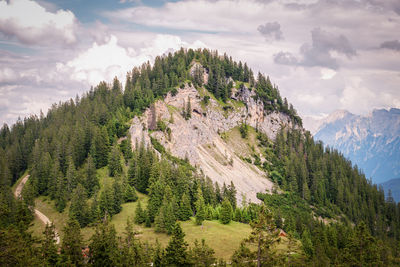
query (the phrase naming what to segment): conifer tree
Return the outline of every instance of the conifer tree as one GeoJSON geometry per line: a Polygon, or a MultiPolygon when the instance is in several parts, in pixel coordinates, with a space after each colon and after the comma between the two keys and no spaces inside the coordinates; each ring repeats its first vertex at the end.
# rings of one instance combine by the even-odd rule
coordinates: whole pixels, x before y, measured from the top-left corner
{"type": "Polygon", "coordinates": [[[229,200],[228,199],[224,199],[222,203],[221,213],[221,217],[220,219],[223,224],[228,224],[232,219],[232,207],[229,200]]]}
{"type": "Polygon", "coordinates": [[[201,240],[200,244],[196,238],[193,248],[190,249],[189,253],[191,260],[192,264],[195,266],[213,266],[213,265],[216,261],[216,259],[214,255],[215,251],[206,244],[204,239],[201,240]]]}
{"type": "Polygon", "coordinates": [[[191,118],[192,111],[191,106],[191,101],[189,96],[188,100],[185,113],[185,119],[187,120],[191,118]]]}
{"type": "Polygon", "coordinates": [[[114,206],[115,208],[114,199],[114,193],[112,188],[108,185],[106,185],[104,189],[101,191],[99,201],[99,206],[100,216],[102,217],[106,214],[111,215],[115,214],[114,206]]]}
{"type": "Polygon", "coordinates": [[[165,260],[165,252],[163,248],[161,246],[157,238],[156,241],[156,245],[153,258],[153,266],[156,267],[162,267],[166,265],[165,260]]]}
{"type": "Polygon", "coordinates": [[[64,237],[62,241],[61,250],[61,255],[64,262],[68,262],[74,265],[79,266],[83,265],[83,261],[82,250],[83,239],[81,235],[81,230],[78,221],[74,219],[70,219],[66,225],[64,229],[64,237]]]}
{"type": "Polygon", "coordinates": [[[78,185],[74,190],[72,194],[71,201],[71,203],[69,211],[69,216],[72,218],[76,219],[79,223],[81,228],[85,227],[89,222],[89,210],[87,202],[86,191],[82,185],[78,183],[78,185]]]}
{"type": "Polygon", "coordinates": [[[128,217],[124,235],[126,237],[123,239],[122,248],[120,249],[121,259],[120,265],[125,266],[143,266],[150,261],[150,256],[148,252],[144,248],[136,236],[140,234],[140,232],[134,229],[130,219],[128,217]]]}
{"type": "Polygon", "coordinates": [[[149,188],[149,197],[148,204],[147,208],[149,213],[149,219],[152,223],[153,222],[156,215],[157,215],[160,208],[160,202],[161,204],[163,200],[164,190],[164,185],[159,180],[155,180],[157,181],[152,182],[149,188]]]}
{"type": "Polygon", "coordinates": [[[271,265],[276,264],[277,258],[276,253],[273,249],[273,245],[280,242],[279,231],[276,227],[273,221],[273,217],[271,213],[267,210],[265,204],[263,204],[260,209],[257,219],[250,223],[252,230],[251,234],[246,240],[247,243],[253,244],[257,247],[256,256],[257,263],[257,267],[264,265],[270,264],[271,265]]]}
{"type": "Polygon", "coordinates": [[[101,127],[100,129],[96,128],[98,129],[94,132],[94,135],[90,154],[94,157],[95,165],[96,163],[96,168],[100,168],[106,166],[108,162],[109,144],[109,140],[107,132],[105,127],[101,127]]]}
{"type": "Polygon", "coordinates": [[[44,232],[43,231],[44,238],[41,243],[41,253],[46,263],[46,265],[53,266],[57,264],[59,260],[59,256],[57,252],[56,236],[55,227],[53,224],[46,224],[46,226],[44,232]]]}
{"type": "Polygon", "coordinates": [[[66,189],[68,193],[72,193],[73,189],[76,187],[78,183],[78,179],[76,170],[75,166],[71,157],[69,157],[68,162],[68,166],[66,176],[67,187],[66,189]]]}
{"type": "Polygon", "coordinates": [[[219,185],[216,181],[215,184],[215,192],[217,205],[218,203],[222,203],[223,198],[222,195],[219,185]]]}
{"type": "Polygon", "coordinates": [[[349,242],[345,250],[345,256],[346,261],[352,266],[381,266],[383,263],[380,257],[380,253],[378,245],[375,238],[371,235],[364,222],[360,222],[356,227],[354,232],[350,238],[349,242]]]}
{"type": "Polygon", "coordinates": [[[98,224],[94,233],[91,239],[91,242],[89,246],[90,252],[90,258],[89,262],[94,266],[117,266],[119,262],[119,258],[118,243],[115,229],[113,225],[109,223],[107,215],[100,224],[98,224]]]}
{"type": "Polygon", "coordinates": [[[240,246],[239,247],[233,254],[231,259],[232,265],[233,266],[237,267],[246,266],[255,266],[253,262],[254,260],[254,252],[253,252],[246,246],[245,242],[241,242],[240,246]]]}
{"type": "Polygon", "coordinates": [[[114,181],[112,190],[113,192],[113,200],[114,200],[113,204],[114,214],[115,214],[119,213],[122,209],[122,207],[121,205],[123,204],[124,196],[122,185],[120,179],[120,177],[119,177],[114,181]]]}
{"type": "Polygon", "coordinates": [[[175,214],[173,206],[173,202],[170,200],[173,198],[171,188],[167,185],[165,189],[165,192],[163,202],[158,214],[155,219],[155,223],[156,231],[159,232],[166,232],[169,234],[171,234],[173,230],[176,220],[175,214]]]}
{"type": "Polygon", "coordinates": [[[168,245],[165,250],[165,255],[164,259],[167,266],[187,266],[189,263],[187,248],[188,246],[184,239],[185,235],[179,223],[176,223],[173,230],[173,233],[168,245]]]}
{"type": "Polygon", "coordinates": [[[125,183],[124,186],[124,201],[127,202],[134,202],[138,200],[138,197],[135,189],[127,183],[125,183]]]}
{"type": "Polygon", "coordinates": [[[84,184],[89,197],[91,197],[95,191],[99,188],[99,183],[96,170],[96,167],[92,156],[89,153],[87,160],[87,162],[85,168],[85,173],[86,177],[85,182],[84,184]]]}
{"type": "Polygon", "coordinates": [[[112,148],[109,159],[109,174],[112,178],[113,177],[121,173],[122,173],[122,169],[121,158],[120,152],[118,146],[114,145],[112,148]]]}
{"type": "Polygon", "coordinates": [[[205,220],[206,214],[205,205],[203,195],[200,187],[199,186],[197,193],[197,199],[195,204],[196,208],[196,212],[195,217],[197,226],[198,225],[202,225],[203,221],[205,220]]]}
{"type": "Polygon", "coordinates": [[[141,224],[145,222],[146,218],[146,211],[142,209],[141,203],[142,202],[138,201],[138,204],[136,208],[135,213],[134,222],[137,224],[141,224]]]}
{"type": "Polygon", "coordinates": [[[68,194],[69,195],[66,189],[67,182],[63,175],[60,172],[60,174],[57,178],[56,188],[55,201],[57,211],[62,212],[66,206],[68,198],[68,194]]]}
{"type": "Polygon", "coordinates": [[[190,200],[187,194],[185,193],[184,193],[181,199],[179,210],[179,219],[183,221],[186,221],[190,219],[190,218],[193,214],[193,212],[191,208],[190,200]]]}

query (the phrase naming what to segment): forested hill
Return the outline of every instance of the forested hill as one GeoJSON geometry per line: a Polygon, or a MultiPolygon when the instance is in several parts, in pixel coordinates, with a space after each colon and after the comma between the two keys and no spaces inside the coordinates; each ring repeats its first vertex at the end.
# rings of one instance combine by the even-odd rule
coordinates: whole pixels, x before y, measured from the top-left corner
{"type": "MultiPolygon", "coordinates": [[[[53,105],[46,115],[32,116],[9,127],[5,124],[0,131],[0,247],[4,248],[0,255],[0,265],[82,265],[141,266],[153,263],[157,266],[190,266],[207,259],[203,266],[210,266],[216,262],[211,247],[197,243],[188,251],[179,222],[189,221],[192,215],[196,224],[202,225],[205,220],[217,220],[228,225],[232,220],[251,225],[253,233],[231,256],[232,265],[243,266],[258,261],[265,265],[300,265],[387,266],[399,264],[400,218],[399,206],[390,201],[386,203],[383,192],[366,180],[363,174],[335,150],[325,149],[301,128],[301,118],[268,78],[259,73],[256,78],[248,66],[229,57],[207,50],[181,50],[175,53],[156,58],[154,64],[146,63],[128,73],[124,89],[116,77],[111,84],[102,82],[80,98],[53,105]],[[237,129],[240,137],[234,142],[246,144],[251,154],[240,159],[265,174],[275,185],[274,193],[257,195],[264,204],[237,204],[236,185],[214,183],[186,159],[173,156],[155,137],[146,145],[144,140],[132,145],[128,131],[134,118],[143,114],[154,103],[189,87],[208,91],[200,101],[205,107],[212,97],[224,112],[234,112],[233,104],[244,103],[231,97],[234,91],[245,89],[254,94],[250,98],[262,102],[264,114],[278,113],[287,116],[294,127],[284,125],[274,141],[256,127],[252,128],[244,121],[237,129]],[[32,209],[37,196],[46,196],[52,200],[59,213],[68,214],[70,220],[63,230],[64,236],[59,254],[53,236],[55,230],[48,226],[39,245],[27,230],[33,218],[32,209]],[[138,201],[138,191],[142,193],[147,205],[138,204],[133,222],[137,225],[149,227],[157,232],[172,234],[171,241],[165,249],[159,245],[145,244],[132,228],[132,220],[128,220],[125,239],[119,239],[107,218],[121,212],[122,203],[138,201]],[[13,198],[11,187],[26,171],[31,175],[19,201],[13,198]],[[292,240],[283,251],[275,251],[278,240],[275,226],[286,231],[292,240]],[[79,229],[84,227],[96,227],[95,233],[89,242],[82,240],[79,229]],[[110,183],[103,184],[98,177],[104,169],[110,183]],[[89,246],[88,258],[83,258],[81,248],[89,246]],[[293,239],[300,239],[302,246],[294,245],[293,239]],[[259,248],[258,255],[254,250],[254,245],[259,248]],[[268,238],[254,238],[259,234],[268,238]]],[[[174,123],[173,117],[168,123],[160,121],[149,132],[159,132],[168,137],[169,125],[174,123]]],[[[193,111],[189,102],[179,114],[190,124],[193,111]]],[[[230,133],[219,133],[223,142],[229,142],[230,133]]]]}

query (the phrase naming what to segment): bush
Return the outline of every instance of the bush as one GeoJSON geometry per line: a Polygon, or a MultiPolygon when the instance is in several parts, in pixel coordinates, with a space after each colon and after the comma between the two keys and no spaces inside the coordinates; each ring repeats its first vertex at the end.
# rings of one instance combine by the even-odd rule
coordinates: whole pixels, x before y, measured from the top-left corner
{"type": "Polygon", "coordinates": [[[151,142],[153,146],[158,152],[163,153],[165,152],[165,149],[161,143],[156,139],[152,137],[150,137],[151,141],[151,142]]]}
{"type": "Polygon", "coordinates": [[[246,123],[242,123],[240,126],[239,131],[240,129],[241,137],[243,138],[247,138],[248,134],[248,125],[246,123]]]}
{"type": "Polygon", "coordinates": [[[165,131],[167,127],[164,121],[160,120],[158,120],[157,123],[157,130],[164,132],[165,131]]]}
{"type": "Polygon", "coordinates": [[[171,95],[174,96],[176,96],[178,92],[176,88],[173,88],[171,91],[171,95]]]}
{"type": "Polygon", "coordinates": [[[208,105],[210,98],[210,96],[206,95],[205,97],[204,95],[203,102],[206,106],[207,105],[208,105]]]}

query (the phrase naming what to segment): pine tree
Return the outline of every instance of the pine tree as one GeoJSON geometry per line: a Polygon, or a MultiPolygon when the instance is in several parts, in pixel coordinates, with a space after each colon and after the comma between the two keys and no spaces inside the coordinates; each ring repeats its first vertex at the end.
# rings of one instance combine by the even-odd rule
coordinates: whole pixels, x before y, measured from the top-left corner
{"type": "Polygon", "coordinates": [[[41,243],[41,253],[46,263],[46,265],[53,266],[57,264],[59,260],[59,256],[57,252],[56,236],[55,227],[53,224],[46,224],[46,226],[44,232],[43,231],[44,238],[41,243]]]}
{"type": "Polygon", "coordinates": [[[122,169],[121,158],[120,152],[118,146],[114,145],[112,148],[109,159],[109,175],[112,177],[116,176],[118,174],[122,173],[122,169]]]}
{"type": "Polygon", "coordinates": [[[184,113],[185,115],[185,119],[187,120],[191,118],[192,111],[191,106],[191,101],[189,96],[186,108],[186,112],[184,113]]]}
{"type": "Polygon", "coordinates": [[[158,239],[156,239],[156,244],[153,259],[153,266],[156,267],[161,267],[166,266],[165,259],[165,253],[164,249],[163,249],[158,241],[158,239]]]}
{"type": "Polygon", "coordinates": [[[115,214],[119,213],[122,209],[122,205],[124,197],[122,186],[120,179],[118,179],[114,181],[112,189],[113,195],[113,208],[114,214],[115,214]]]}
{"type": "Polygon", "coordinates": [[[78,183],[78,179],[76,170],[75,166],[71,157],[69,157],[68,162],[68,166],[66,176],[66,183],[67,181],[66,187],[67,185],[66,189],[68,193],[72,193],[73,190],[73,188],[74,190],[78,183]]]}
{"type": "Polygon", "coordinates": [[[237,204],[237,199],[236,197],[237,191],[232,181],[231,181],[230,185],[228,187],[228,198],[230,202],[233,209],[235,209],[237,204]]]}
{"type": "Polygon", "coordinates": [[[146,218],[146,211],[142,209],[141,203],[142,202],[138,201],[138,204],[135,210],[135,214],[134,221],[136,224],[141,224],[145,222],[146,218]]]}
{"type": "Polygon", "coordinates": [[[250,223],[252,230],[251,234],[246,240],[247,243],[253,244],[257,247],[256,258],[258,267],[265,264],[276,264],[277,256],[275,255],[276,253],[273,249],[273,245],[280,242],[279,231],[276,227],[273,221],[273,217],[271,213],[267,211],[266,207],[263,203],[259,212],[257,219],[250,223]]]}
{"type": "Polygon", "coordinates": [[[222,203],[221,213],[221,217],[220,219],[223,224],[228,224],[232,219],[232,207],[230,202],[228,199],[224,199],[222,203]]]}
{"type": "Polygon", "coordinates": [[[153,222],[156,215],[157,215],[160,208],[160,202],[161,204],[163,200],[164,190],[164,185],[160,182],[162,181],[157,180],[157,181],[151,183],[150,187],[149,188],[149,197],[148,204],[147,208],[149,213],[149,219],[152,223],[153,222]]]}
{"type": "Polygon", "coordinates": [[[104,189],[101,191],[99,201],[99,206],[100,216],[103,217],[104,217],[105,214],[111,215],[115,214],[114,205],[114,193],[112,189],[109,185],[106,185],[104,189]]]}
{"type": "Polygon", "coordinates": [[[187,194],[185,193],[184,193],[181,199],[179,210],[179,219],[183,221],[186,221],[190,219],[190,218],[193,214],[193,212],[191,208],[190,200],[187,194]]]}
{"type": "Polygon", "coordinates": [[[346,247],[345,252],[345,256],[346,261],[352,266],[381,266],[384,264],[380,258],[380,253],[377,241],[370,233],[365,223],[361,221],[356,227],[346,247]]]}
{"type": "Polygon", "coordinates": [[[90,252],[90,258],[89,263],[95,266],[117,266],[119,261],[118,241],[117,240],[116,231],[113,225],[109,223],[107,216],[106,216],[102,223],[99,223],[96,228],[95,232],[91,238],[91,242],[89,246],[90,252]]]}
{"type": "Polygon", "coordinates": [[[192,264],[195,266],[213,266],[213,265],[216,261],[216,259],[214,255],[215,251],[206,244],[204,239],[201,240],[201,244],[200,245],[197,239],[196,239],[194,243],[193,249],[192,247],[189,252],[192,264]]]}
{"type": "Polygon", "coordinates": [[[234,221],[238,222],[242,222],[242,212],[240,208],[236,207],[233,218],[234,221]]]}
{"type": "Polygon", "coordinates": [[[128,217],[125,232],[125,237],[122,244],[122,248],[120,250],[121,258],[120,262],[121,266],[143,266],[150,261],[150,256],[148,252],[144,248],[136,236],[140,234],[140,232],[133,229],[133,225],[128,217]]]}
{"type": "Polygon", "coordinates": [[[170,200],[173,199],[172,194],[171,188],[167,185],[165,189],[165,192],[163,202],[158,214],[155,219],[155,227],[157,232],[165,232],[169,234],[171,234],[173,230],[176,220],[175,214],[173,206],[173,202],[170,200]]]}
{"type": "Polygon", "coordinates": [[[195,204],[196,208],[196,212],[195,217],[197,226],[198,225],[202,225],[203,221],[204,221],[206,216],[205,212],[205,205],[203,195],[200,187],[199,186],[197,193],[197,199],[195,204]]]}
{"type": "Polygon", "coordinates": [[[215,184],[215,192],[217,205],[218,203],[222,203],[223,198],[221,192],[219,185],[216,181],[215,184]]]}
{"type": "Polygon", "coordinates": [[[96,166],[96,168],[100,168],[106,166],[108,162],[109,142],[107,131],[105,127],[101,127],[101,129],[96,128],[98,129],[94,132],[94,135],[91,150],[91,155],[93,156],[96,166]]]}
{"type": "Polygon", "coordinates": [[[57,178],[56,187],[55,202],[57,211],[61,212],[65,209],[67,202],[69,193],[68,195],[68,193],[66,189],[67,182],[63,175],[60,172],[60,174],[57,178]]]}
{"type": "Polygon", "coordinates": [[[234,253],[232,256],[231,263],[232,261],[232,266],[238,267],[243,266],[255,266],[254,262],[253,264],[254,258],[254,252],[253,252],[246,246],[245,242],[241,242],[240,246],[239,247],[234,253]]]}
{"type": "Polygon", "coordinates": [[[75,189],[72,194],[71,201],[71,203],[69,211],[69,216],[72,218],[76,219],[79,223],[81,228],[85,227],[89,222],[89,210],[87,202],[86,191],[82,185],[78,183],[78,185],[75,189]]]}
{"type": "Polygon", "coordinates": [[[125,183],[124,186],[124,201],[127,202],[134,202],[138,200],[138,197],[135,189],[127,183],[125,183]]]}
{"type": "Polygon", "coordinates": [[[87,191],[89,197],[91,197],[95,191],[99,188],[99,183],[96,170],[96,167],[92,156],[89,154],[85,168],[85,173],[86,177],[85,182],[84,184],[87,191]]]}
{"type": "Polygon", "coordinates": [[[83,239],[81,235],[81,230],[78,221],[74,219],[70,219],[66,225],[64,229],[64,237],[62,241],[61,250],[61,255],[64,262],[69,262],[74,265],[79,266],[83,265],[83,261],[82,250],[83,239]]]}
{"type": "Polygon", "coordinates": [[[181,228],[180,224],[176,223],[173,230],[173,233],[168,245],[165,250],[165,255],[164,259],[167,266],[187,266],[189,263],[188,258],[188,254],[187,249],[188,245],[185,241],[184,239],[185,235],[181,228]]]}

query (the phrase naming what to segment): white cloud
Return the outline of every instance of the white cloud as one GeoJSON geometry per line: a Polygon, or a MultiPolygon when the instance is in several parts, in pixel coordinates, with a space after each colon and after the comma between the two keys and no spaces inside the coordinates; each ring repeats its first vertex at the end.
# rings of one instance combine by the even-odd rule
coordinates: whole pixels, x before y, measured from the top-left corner
{"type": "Polygon", "coordinates": [[[6,83],[15,81],[19,76],[17,74],[14,70],[8,67],[4,67],[6,68],[0,68],[0,83],[6,83]]]}
{"type": "Polygon", "coordinates": [[[0,30],[4,35],[16,38],[23,43],[28,44],[46,44],[48,45],[56,43],[69,45],[76,42],[75,28],[77,27],[75,15],[70,11],[59,10],[54,13],[46,11],[46,9],[34,1],[26,0],[10,0],[9,2],[5,1],[0,1],[0,30]]]}
{"type": "Polygon", "coordinates": [[[179,37],[170,35],[156,35],[152,42],[145,45],[143,49],[137,50],[130,48],[126,49],[118,44],[118,40],[116,36],[112,35],[106,43],[100,45],[95,42],[89,49],[81,53],[75,58],[65,63],[57,63],[57,70],[64,73],[69,74],[71,79],[85,83],[89,85],[95,85],[102,80],[111,81],[116,76],[124,83],[126,73],[134,67],[139,65],[147,61],[151,61],[157,56],[169,52],[178,50],[182,47],[192,48],[205,47],[203,43],[196,41],[192,44],[182,41],[179,37]]]}
{"type": "Polygon", "coordinates": [[[331,79],[336,75],[336,71],[332,70],[333,69],[322,68],[321,71],[321,79],[327,80],[331,79]]]}

